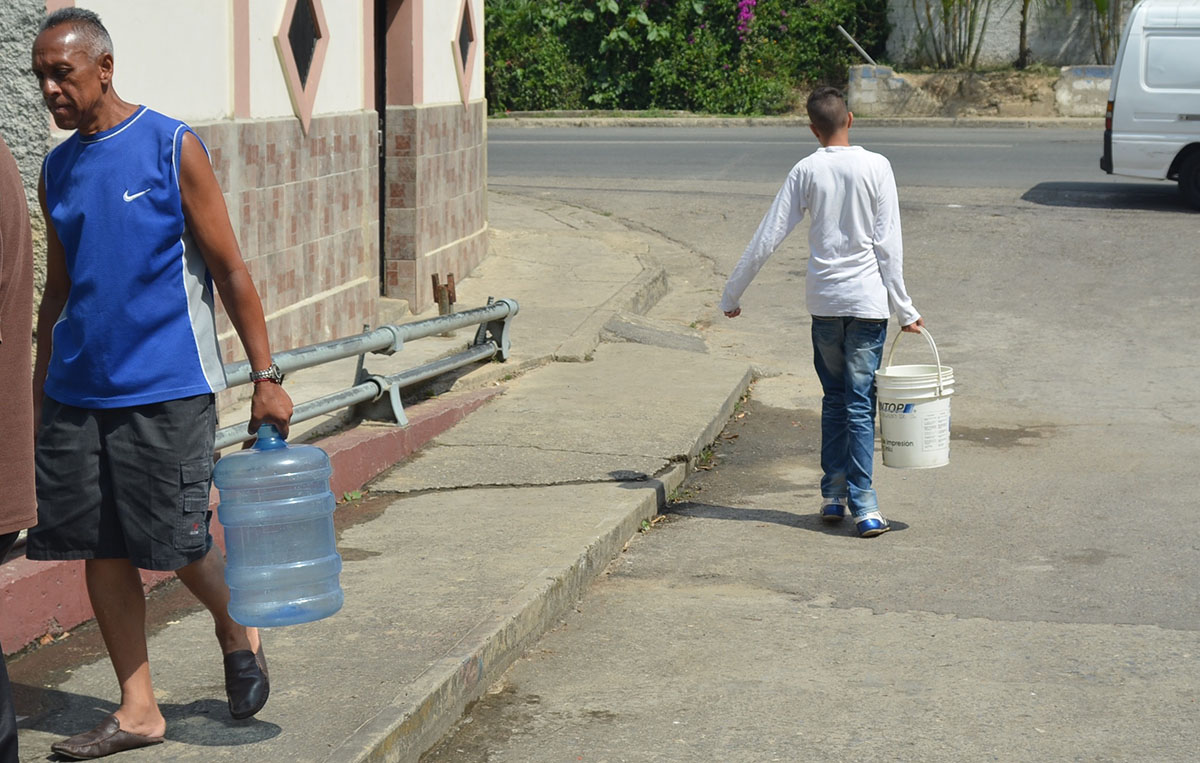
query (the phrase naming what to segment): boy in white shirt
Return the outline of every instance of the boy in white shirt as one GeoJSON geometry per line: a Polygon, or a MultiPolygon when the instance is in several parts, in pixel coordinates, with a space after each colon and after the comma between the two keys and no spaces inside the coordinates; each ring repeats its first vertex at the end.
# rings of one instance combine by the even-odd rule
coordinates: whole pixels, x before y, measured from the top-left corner
{"type": "Polygon", "coordinates": [[[891,529],[879,510],[877,496],[872,486],[876,397],[873,373],[880,367],[888,317],[895,312],[903,331],[917,333],[924,323],[905,290],[902,268],[902,239],[895,180],[887,158],[848,143],[853,118],[840,91],[829,86],[816,89],[806,103],[812,131],[823,147],[795,164],[728,280],[721,301],[721,309],[729,319],[740,316],[740,297],[768,258],[809,211],[811,215],[806,293],[807,306],[811,316],[815,368],[822,385],[821,516],[827,521],[840,522],[848,508],[862,537],[873,537],[891,529]]]}

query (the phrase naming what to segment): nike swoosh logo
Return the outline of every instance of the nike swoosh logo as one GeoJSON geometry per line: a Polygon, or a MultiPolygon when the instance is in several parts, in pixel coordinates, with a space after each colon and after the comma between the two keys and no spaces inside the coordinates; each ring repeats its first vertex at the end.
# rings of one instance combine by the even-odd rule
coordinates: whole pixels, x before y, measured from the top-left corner
{"type": "Polygon", "coordinates": [[[126,190],[123,195],[124,202],[130,202],[149,192],[152,189],[148,188],[147,189],[132,195],[126,190]]]}

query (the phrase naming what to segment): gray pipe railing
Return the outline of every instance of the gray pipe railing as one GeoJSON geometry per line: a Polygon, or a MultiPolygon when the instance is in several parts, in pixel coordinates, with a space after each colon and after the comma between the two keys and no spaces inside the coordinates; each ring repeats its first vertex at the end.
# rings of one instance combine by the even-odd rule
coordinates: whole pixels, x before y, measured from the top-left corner
{"type": "MultiPolygon", "coordinates": [[[[495,357],[507,361],[510,346],[508,320],[519,311],[518,302],[510,299],[489,300],[488,306],[401,325],[385,325],[360,334],[281,352],[274,355],[274,360],[284,374],[338,360],[359,356],[359,367],[355,386],[296,405],[290,423],[299,423],[346,407],[376,403],[375,415],[385,411],[400,425],[408,424],[399,396],[400,390],[465,366],[495,357]],[[388,376],[369,375],[363,368],[363,356],[367,353],[390,355],[402,349],[405,342],[445,333],[471,325],[479,325],[474,342],[467,350],[388,376]]],[[[248,420],[217,430],[215,446],[218,450],[256,437],[247,432],[248,420]]],[[[246,360],[225,365],[227,384],[231,387],[249,383],[250,366],[246,360]]]]}
{"type": "Polygon", "coordinates": [[[836,28],[851,44],[864,59],[872,66],[877,66],[876,62],[844,28],[839,24],[836,28]]]}

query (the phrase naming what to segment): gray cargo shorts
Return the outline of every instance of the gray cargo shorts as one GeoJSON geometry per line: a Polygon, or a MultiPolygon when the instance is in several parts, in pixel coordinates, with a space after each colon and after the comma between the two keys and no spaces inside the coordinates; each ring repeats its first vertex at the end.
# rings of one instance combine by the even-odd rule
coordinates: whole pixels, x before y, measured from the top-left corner
{"type": "Polygon", "coordinates": [[[204,557],[212,546],[209,504],[216,420],[214,395],[205,395],[125,408],[83,410],[45,397],[36,448],[38,524],[28,532],[26,557],[37,560],[128,559],[139,569],[174,571],[204,557]]]}

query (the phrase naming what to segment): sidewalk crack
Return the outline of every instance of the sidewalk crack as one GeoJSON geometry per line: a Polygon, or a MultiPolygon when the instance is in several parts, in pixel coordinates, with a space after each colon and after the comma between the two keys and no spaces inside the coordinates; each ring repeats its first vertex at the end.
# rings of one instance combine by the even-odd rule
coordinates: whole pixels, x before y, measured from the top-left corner
{"type": "Polygon", "coordinates": [[[432,443],[429,448],[508,448],[538,451],[552,453],[568,453],[589,456],[598,456],[620,458],[644,458],[672,462],[684,459],[684,456],[664,456],[656,454],[634,453],[622,453],[599,451],[591,451],[566,448],[556,448],[539,445],[526,444],[478,442],[471,443],[432,443]]]}

